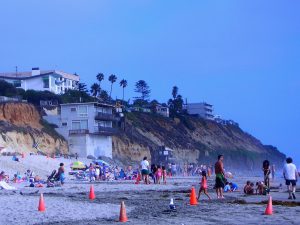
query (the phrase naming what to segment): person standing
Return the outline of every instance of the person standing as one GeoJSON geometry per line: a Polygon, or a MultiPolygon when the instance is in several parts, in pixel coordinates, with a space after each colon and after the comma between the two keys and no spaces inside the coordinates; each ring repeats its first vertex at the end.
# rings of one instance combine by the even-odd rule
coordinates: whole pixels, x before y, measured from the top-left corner
{"type": "Polygon", "coordinates": [[[142,163],[141,161],[141,166],[142,172],[141,170],[142,175],[142,179],[145,183],[146,184],[150,184],[149,177],[149,173],[150,169],[149,166],[149,162],[147,161],[147,157],[144,157],[142,163]]]}
{"type": "Polygon", "coordinates": [[[57,175],[56,174],[57,179],[61,182],[61,185],[64,185],[65,176],[64,163],[60,163],[60,164],[57,175]]]}
{"type": "Polygon", "coordinates": [[[218,157],[218,161],[215,164],[215,169],[216,179],[215,184],[217,196],[218,200],[219,198],[224,199],[223,193],[223,189],[225,185],[225,176],[223,163],[224,157],[223,155],[219,155],[218,157]]]}
{"type": "Polygon", "coordinates": [[[263,168],[264,178],[264,182],[266,186],[270,189],[270,177],[271,173],[270,162],[267,160],[266,159],[263,163],[263,167],[262,170],[263,168]]]}
{"type": "Polygon", "coordinates": [[[298,175],[297,169],[295,165],[293,162],[292,157],[291,159],[290,157],[286,159],[286,164],[284,165],[283,174],[284,177],[286,181],[286,183],[288,190],[289,194],[289,198],[287,199],[294,199],[295,201],[296,197],[295,194],[296,190],[296,186],[298,175]]]}

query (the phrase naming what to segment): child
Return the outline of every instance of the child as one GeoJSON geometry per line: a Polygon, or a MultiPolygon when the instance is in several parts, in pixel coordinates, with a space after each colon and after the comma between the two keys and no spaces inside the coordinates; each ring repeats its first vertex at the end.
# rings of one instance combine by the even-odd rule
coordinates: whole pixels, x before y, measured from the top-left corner
{"type": "Polygon", "coordinates": [[[231,187],[229,182],[226,182],[226,184],[224,188],[224,192],[231,192],[231,187]]]}
{"type": "Polygon", "coordinates": [[[167,185],[166,184],[167,172],[167,171],[165,167],[166,166],[162,166],[162,172],[163,184],[167,185]]]}
{"type": "Polygon", "coordinates": [[[253,189],[254,185],[254,184],[249,181],[247,181],[246,185],[244,187],[244,193],[248,195],[253,195],[254,193],[254,187],[253,189]]]}
{"type": "Polygon", "coordinates": [[[155,172],[156,180],[157,184],[161,184],[160,183],[162,175],[162,171],[161,166],[158,166],[156,173],[155,172]]]}
{"type": "Polygon", "coordinates": [[[207,171],[202,171],[202,175],[201,186],[199,190],[198,196],[198,200],[199,200],[201,193],[204,192],[204,193],[209,199],[210,201],[211,199],[211,198],[208,193],[207,177],[206,172],[207,171]]]}
{"type": "Polygon", "coordinates": [[[232,192],[234,192],[238,190],[238,185],[234,183],[230,182],[229,184],[232,192]]]}
{"type": "Polygon", "coordinates": [[[64,184],[65,176],[64,163],[60,163],[60,166],[58,170],[57,176],[59,180],[61,183],[62,186],[64,184]]]}

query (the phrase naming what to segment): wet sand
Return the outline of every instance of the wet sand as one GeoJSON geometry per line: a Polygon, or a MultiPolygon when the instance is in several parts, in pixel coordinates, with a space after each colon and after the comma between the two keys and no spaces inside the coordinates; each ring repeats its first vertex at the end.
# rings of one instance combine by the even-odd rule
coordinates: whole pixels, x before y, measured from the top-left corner
{"type": "MultiPolygon", "coordinates": [[[[1,204],[0,209],[0,224],[7,225],[13,224],[16,225],[22,224],[49,225],[55,224],[66,225],[75,225],[118,224],[118,220],[121,200],[125,202],[129,220],[129,224],[249,224],[300,224],[300,200],[293,201],[287,200],[288,195],[284,187],[281,191],[276,187],[284,181],[280,179],[273,184],[274,188],[271,193],[274,201],[274,216],[264,216],[263,214],[266,207],[267,196],[245,196],[242,192],[238,192],[225,194],[226,200],[217,200],[213,188],[213,177],[209,179],[209,192],[214,200],[208,201],[205,196],[202,196],[198,206],[189,206],[189,196],[190,188],[194,185],[199,188],[199,177],[178,178],[172,178],[168,180],[168,185],[136,185],[131,181],[121,181],[93,183],[97,197],[92,203],[88,198],[88,194],[90,186],[90,182],[78,182],[70,179],[65,186],[60,188],[40,188],[42,189],[20,188],[16,193],[0,190],[0,200],[1,204]],[[40,193],[44,193],[47,211],[43,213],[37,211],[38,202],[40,193]],[[169,210],[169,206],[170,198],[174,198],[175,204],[178,209],[174,212],[169,210]],[[287,203],[294,204],[291,206],[286,206],[287,203]],[[20,195],[20,189],[24,195],[20,195]],[[34,193],[37,189],[39,193],[34,193]]],[[[246,177],[238,177],[230,180],[237,183],[241,187],[248,179],[254,182],[259,180],[258,176],[250,179],[246,177]]],[[[297,192],[298,198],[300,199],[300,193],[297,192]]]]}

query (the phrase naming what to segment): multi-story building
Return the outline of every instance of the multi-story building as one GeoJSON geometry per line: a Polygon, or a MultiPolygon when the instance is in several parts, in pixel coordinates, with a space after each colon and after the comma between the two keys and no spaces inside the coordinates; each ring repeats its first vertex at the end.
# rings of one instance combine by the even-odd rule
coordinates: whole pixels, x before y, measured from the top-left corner
{"type": "Polygon", "coordinates": [[[38,68],[32,68],[32,71],[28,72],[20,72],[0,73],[0,79],[1,79],[13,84],[15,87],[24,89],[25,90],[31,90],[29,89],[40,91],[50,91],[56,94],[63,94],[66,90],[71,89],[76,89],[78,85],[80,79],[78,75],[67,73],[57,70],[41,70],[38,68]]]}
{"type": "Polygon", "coordinates": [[[81,157],[93,156],[97,158],[100,156],[104,156],[112,158],[112,135],[117,134],[117,129],[113,127],[114,122],[116,122],[117,118],[113,113],[113,106],[107,104],[92,102],[88,103],[78,103],[60,104],[60,113],[56,116],[47,116],[43,117],[50,123],[55,124],[59,127],[55,129],[68,141],[70,153],[77,154],[81,157]]]}
{"type": "Polygon", "coordinates": [[[213,110],[213,105],[209,104],[205,102],[201,103],[189,103],[185,105],[185,109],[186,109],[188,114],[193,115],[195,115],[205,119],[213,120],[214,119],[213,110]]]}

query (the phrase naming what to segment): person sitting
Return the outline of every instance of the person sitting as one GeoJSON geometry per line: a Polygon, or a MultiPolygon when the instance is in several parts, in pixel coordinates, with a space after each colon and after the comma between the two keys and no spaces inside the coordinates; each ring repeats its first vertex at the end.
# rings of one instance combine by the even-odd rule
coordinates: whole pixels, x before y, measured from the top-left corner
{"type": "Polygon", "coordinates": [[[229,183],[231,192],[237,191],[238,189],[238,185],[234,183],[231,182],[229,183]]]}
{"type": "Polygon", "coordinates": [[[229,182],[226,182],[224,189],[224,192],[231,192],[231,187],[229,182]]]}
{"type": "Polygon", "coordinates": [[[254,193],[254,187],[253,189],[254,185],[254,184],[249,181],[247,181],[246,185],[244,187],[244,193],[247,195],[253,195],[254,193]]]}
{"type": "Polygon", "coordinates": [[[13,161],[19,162],[19,159],[15,154],[12,158],[13,161]]]}
{"type": "Polygon", "coordinates": [[[256,187],[256,194],[261,195],[266,195],[268,194],[270,190],[269,189],[264,183],[265,182],[257,182],[256,185],[257,189],[256,187]]]}

